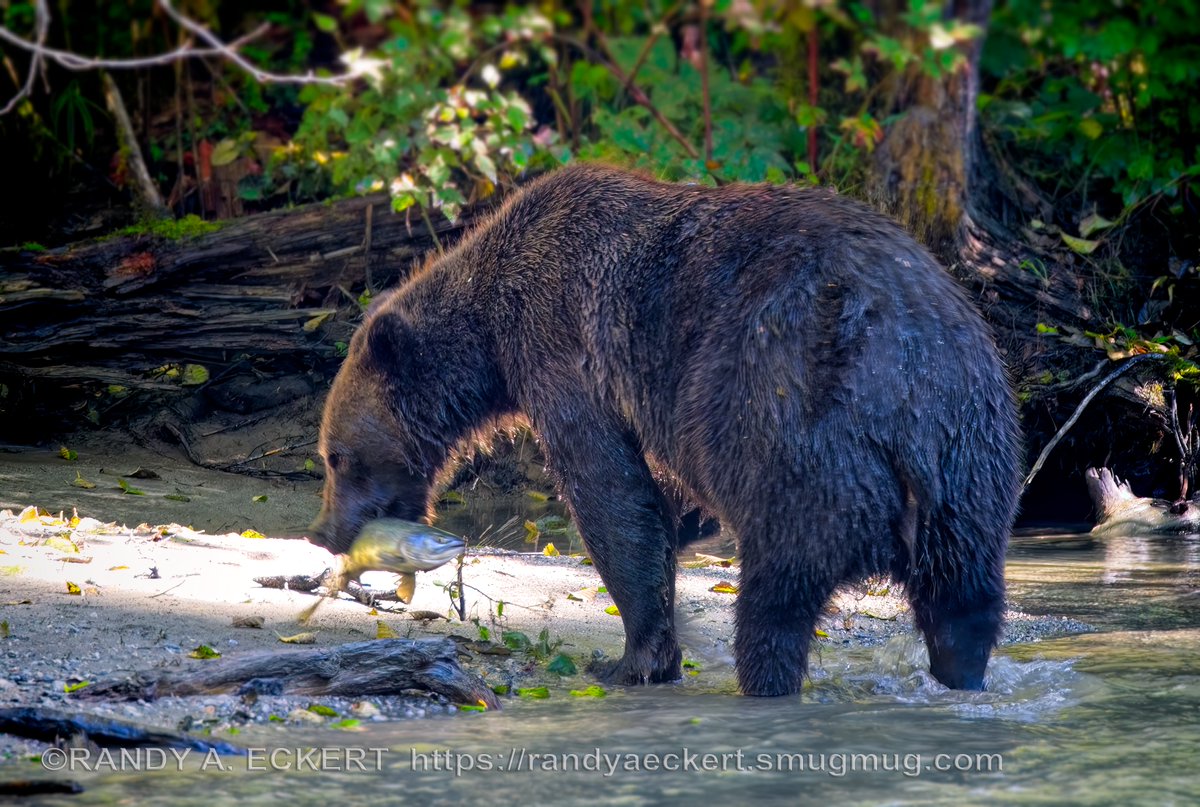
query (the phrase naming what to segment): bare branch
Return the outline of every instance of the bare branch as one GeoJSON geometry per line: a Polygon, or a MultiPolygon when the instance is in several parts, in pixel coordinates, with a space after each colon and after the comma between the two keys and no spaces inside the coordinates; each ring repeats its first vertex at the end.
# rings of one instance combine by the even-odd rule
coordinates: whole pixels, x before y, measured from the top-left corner
{"type": "Polygon", "coordinates": [[[302,76],[278,74],[262,70],[247,60],[223,42],[206,27],[181,14],[175,9],[170,0],[157,0],[159,7],[182,28],[190,32],[211,46],[214,51],[223,58],[232,62],[257,80],[264,83],[318,84],[341,86],[355,77],[352,75],[326,77],[317,76],[311,71],[302,76]]]}
{"type": "Polygon", "coordinates": [[[206,47],[196,47],[190,38],[174,49],[154,56],[122,59],[90,57],[47,46],[46,42],[50,23],[50,14],[46,0],[35,0],[35,31],[33,40],[22,37],[0,25],[0,41],[30,53],[30,61],[26,80],[19,91],[0,111],[0,115],[6,114],[31,93],[35,77],[45,62],[52,62],[72,71],[137,69],[166,65],[190,58],[216,57],[231,62],[261,83],[317,84],[339,86],[354,80],[358,75],[354,73],[326,77],[317,76],[311,71],[304,75],[284,75],[260,69],[237,52],[240,47],[266,33],[270,26],[264,23],[248,34],[226,43],[204,26],[178,12],[169,0],[155,0],[163,12],[182,29],[204,43],[206,47]]]}
{"type": "Polygon", "coordinates": [[[1038,457],[1031,470],[1023,482],[1022,489],[1028,488],[1034,478],[1041,468],[1053,449],[1081,416],[1088,405],[1105,387],[1131,367],[1147,359],[1161,359],[1167,354],[1159,353],[1146,353],[1129,358],[1101,380],[1093,388],[1080,402],[1070,417],[1047,444],[1038,457]]]}
{"type": "MultiPolygon", "coordinates": [[[[0,115],[5,115],[12,111],[21,100],[30,95],[34,82],[42,61],[41,55],[36,52],[31,57],[28,74],[25,82],[14,97],[0,111],[0,115]]],[[[37,0],[35,4],[35,34],[37,38],[36,47],[42,47],[47,37],[49,25],[49,12],[45,0],[37,0]]],[[[6,29],[0,26],[0,31],[8,33],[6,29]]]]}

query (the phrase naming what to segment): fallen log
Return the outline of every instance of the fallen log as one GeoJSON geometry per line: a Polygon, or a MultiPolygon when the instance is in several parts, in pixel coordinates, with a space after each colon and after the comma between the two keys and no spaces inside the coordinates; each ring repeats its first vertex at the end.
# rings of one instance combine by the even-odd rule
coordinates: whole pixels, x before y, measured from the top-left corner
{"type": "MultiPolygon", "coordinates": [[[[358,301],[363,290],[375,293],[401,281],[427,252],[455,241],[479,212],[469,211],[455,223],[441,221],[431,229],[420,219],[392,213],[386,196],[377,195],[212,223],[121,234],[44,251],[0,250],[0,393],[0,411],[8,422],[27,423],[32,410],[59,424],[49,410],[85,412],[94,425],[101,420],[115,395],[150,394],[175,393],[177,399],[238,375],[255,380],[307,372],[323,379],[335,369],[361,312],[358,301]],[[201,365],[208,373],[186,383],[177,370],[185,364],[201,365]]],[[[139,407],[122,404],[122,416],[139,407]]]]}
{"type": "Polygon", "coordinates": [[[165,673],[145,673],[97,682],[73,694],[80,700],[120,699],[129,700],[174,696],[191,696],[245,691],[263,694],[347,696],[392,695],[415,689],[443,695],[455,703],[473,705],[484,704],[490,709],[499,709],[498,699],[481,677],[458,666],[457,645],[448,638],[414,639],[384,639],[350,643],[328,648],[318,648],[226,658],[219,663],[207,663],[189,672],[165,673]]]}

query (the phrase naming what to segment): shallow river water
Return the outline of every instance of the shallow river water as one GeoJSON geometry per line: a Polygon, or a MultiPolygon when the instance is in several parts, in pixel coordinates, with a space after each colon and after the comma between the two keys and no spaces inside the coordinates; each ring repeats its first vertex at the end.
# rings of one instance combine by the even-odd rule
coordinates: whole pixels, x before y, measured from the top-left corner
{"type": "Polygon", "coordinates": [[[43,797],[47,804],[311,804],[751,804],[1199,804],[1200,791],[1200,536],[1092,539],[1080,534],[1016,536],[1009,555],[1010,599],[1019,610],[1078,618],[1101,631],[1003,648],[992,661],[987,694],[951,693],[932,683],[923,670],[923,647],[910,637],[868,650],[825,651],[814,662],[814,679],[801,698],[754,700],[715,690],[701,682],[611,692],[608,698],[507,702],[503,712],[368,725],[357,733],[266,727],[245,730],[236,741],[277,751],[274,758],[205,760],[194,754],[179,773],[173,761],[159,772],[93,774],[80,779],[88,790],[81,796],[43,797]],[[303,752],[323,746],[333,749],[321,769],[303,752]]]}

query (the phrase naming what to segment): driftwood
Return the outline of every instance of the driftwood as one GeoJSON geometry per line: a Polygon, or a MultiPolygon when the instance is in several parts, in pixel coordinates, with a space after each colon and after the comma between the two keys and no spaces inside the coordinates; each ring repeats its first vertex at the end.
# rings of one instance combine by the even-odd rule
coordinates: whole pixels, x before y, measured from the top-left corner
{"type": "Polygon", "coordinates": [[[333,367],[359,316],[358,295],[365,287],[376,292],[401,280],[429,250],[455,241],[477,213],[469,211],[456,223],[439,221],[433,234],[420,218],[391,213],[388,198],[379,195],[284,211],[276,211],[219,223],[216,231],[175,239],[150,234],[114,236],[46,251],[0,250],[0,379],[12,392],[0,404],[16,416],[22,404],[48,406],[46,392],[90,385],[165,392],[195,389],[154,371],[166,365],[192,363],[208,368],[212,385],[242,368],[256,377],[333,367]],[[22,398],[15,387],[32,386],[36,393],[22,398]]]}
{"type": "Polygon", "coordinates": [[[51,743],[81,736],[100,747],[133,748],[165,748],[231,755],[246,755],[245,749],[227,742],[207,740],[183,733],[147,728],[134,723],[103,716],[34,707],[0,708],[0,732],[51,743]]]}
{"type": "Polygon", "coordinates": [[[139,673],[129,677],[98,682],[74,694],[78,699],[152,699],[165,696],[190,696],[235,692],[362,697],[360,696],[398,694],[414,689],[442,694],[455,703],[476,705],[482,702],[490,709],[499,709],[499,702],[482,678],[459,667],[455,642],[448,639],[383,639],[344,644],[334,647],[251,655],[243,658],[227,657],[218,663],[206,663],[198,669],[180,673],[139,673]]]}
{"type": "MultiPolygon", "coordinates": [[[[278,575],[253,578],[254,582],[265,588],[284,589],[309,593],[323,586],[328,587],[337,583],[332,569],[326,569],[319,576],[303,575],[278,575]]],[[[342,591],[361,604],[372,607],[383,601],[400,601],[394,589],[372,590],[353,580],[346,580],[342,591]]]]}

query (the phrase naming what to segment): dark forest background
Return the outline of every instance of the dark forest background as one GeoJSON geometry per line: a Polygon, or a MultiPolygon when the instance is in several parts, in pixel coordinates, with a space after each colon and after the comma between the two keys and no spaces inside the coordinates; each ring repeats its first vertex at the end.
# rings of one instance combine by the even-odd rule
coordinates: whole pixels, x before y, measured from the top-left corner
{"type": "MultiPolygon", "coordinates": [[[[478,213],[530,176],[575,160],[604,160],[676,181],[797,183],[829,186],[887,211],[923,240],[970,290],[995,330],[1023,408],[1030,463],[1096,385],[1130,358],[1137,364],[1096,397],[1047,460],[1024,503],[1026,518],[1083,517],[1088,509],[1079,472],[1089,465],[1112,465],[1143,493],[1173,499],[1195,487],[1200,272],[1200,3],[1076,0],[607,2],[502,4],[369,0],[313,3],[209,0],[0,2],[0,280],[0,440],[48,443],[81,430],[113,430],[180,443],[197,462],[202,421],[230,430],[268,423],[267,413],[313,427],[321,398],[359,315],[375,294],[401,280],[425,251],[447,248],[478,213]]],[[[274,473],[316,473],[298,440],[274,458],[274,473]]]]}

